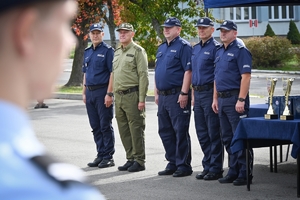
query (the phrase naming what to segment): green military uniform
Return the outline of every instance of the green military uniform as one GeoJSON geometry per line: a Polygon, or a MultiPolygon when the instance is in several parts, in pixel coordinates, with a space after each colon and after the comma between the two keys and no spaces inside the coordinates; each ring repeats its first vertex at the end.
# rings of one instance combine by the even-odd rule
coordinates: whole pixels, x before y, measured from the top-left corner
{"type": "Polygon", "coordinates": [[[115,51],[113,63],[113,67],[115,103],[115,112],[119,131],[122,142],[126,152],[127,161],[136,161],[142,166],[144,166],[145,160],[145,144],[144,140],[145,120],[145,110],[141,111],[138,108],[138,102],[145,102],[149,82],[148,77],[148,67],[147,54],[143,48],[132,41],[131,43],[124,48],[121,46],[115,51]]]}

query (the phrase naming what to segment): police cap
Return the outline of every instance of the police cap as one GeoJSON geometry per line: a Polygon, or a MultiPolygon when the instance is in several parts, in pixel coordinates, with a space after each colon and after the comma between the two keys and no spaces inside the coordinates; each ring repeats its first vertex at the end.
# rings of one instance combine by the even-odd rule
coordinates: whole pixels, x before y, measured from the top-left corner
{"type": "Polygon", "coordinates": [[[91,32],[95,30],[99,30],[97,31],[103,32],[102,26],[98,23],[94,24],[93,23],[90,27],[90,32],[91,32]]]}
{"type": "Polygon", "coordinates": [[[209,18],[207,17],[204,17],[200,18],[197,22],[197,23],[195,27],[204,26],[202,27],[214,26],[214,22],[209,18]]]}
{"type": "MultiPolygon", "coordinates": [[[[50,2],[54,0],[1,0],[0,3],[0,13],[7,11],[7,10],[21,6],[27,5],[33,3],[46,2],[50,2]]],[[[59,1],[59,0],[55,0],[58,1],[59,1]]],[[[61,1],[63,0],[60,0],[61,1]]]]}
{"type": "Polygon", "coordinates": [[[123,23],[115,30],[117,31],[121,30],[125,30],[134,31],[133,25],[132,25],[129,23],[123,23]]]}
{"type": "Polygon", "coordinates": [[[221,29],[230,30],[237,30],[237,26],[234,22],[229,20],[225,20],[220,26],[221,27],[217,28],[217,30],[221,29]]]}
{"type": "Polygon", "coordinates": [[[172,27],[177,26],[181,27],[181,23],[180,20],[174,17],[171,17],[169,18],[165,21],[163,25],[160,26],[167,27],[172,27]]]}

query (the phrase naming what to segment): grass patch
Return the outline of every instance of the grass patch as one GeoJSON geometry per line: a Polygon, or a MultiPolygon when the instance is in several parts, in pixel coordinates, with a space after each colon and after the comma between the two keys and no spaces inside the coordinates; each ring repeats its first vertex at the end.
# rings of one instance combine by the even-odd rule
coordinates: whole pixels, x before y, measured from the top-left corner
{"type": "Polygon", "coordinates": [[[63,87],[58,87],[57,92],[64,93],[80,94],[82,93],[82,86],[77,86],[69,87],[61,86],[63,87]]]}
{"type": "MultiPolygon", "coordinates": [[[[57,92],[62,93],[80,94],[82,94],[82,87],[80,86],[75,86],[77,87],[71,86],[73,87],[69,87],[61,86],[63,87],[58,87],[57,90],[57,92]]],[[[154,91],[152,90],[148,90],[147,96],[154,96],[154,91]]]]}

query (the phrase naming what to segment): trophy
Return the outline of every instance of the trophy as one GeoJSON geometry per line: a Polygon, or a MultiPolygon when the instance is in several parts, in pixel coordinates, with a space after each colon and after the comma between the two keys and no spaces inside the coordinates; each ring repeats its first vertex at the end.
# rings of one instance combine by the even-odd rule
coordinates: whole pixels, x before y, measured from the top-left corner
{"type": "Polygon", "coordinates": [[[280,117],[281,120],[293,120],[294,118],[294,117],[291,113],[288,106],[289,105],[289,101],[288,99],[291,91],[291,87],[294,80],[294,78],[288,78],[286,79],[282,78],[283,89],[285,96],[285,108],[282,115],[280,117]]]}
{"type": "Polygon", "coordinates": [[[268,113],[264,115],[265,119],[278,119],[278,115],[274,113],[273,104],[273,97],[276,84],[277,80],[277,78],[267,78],[267,88],[269,96],[269,107],[267,112],[268,113]]]}

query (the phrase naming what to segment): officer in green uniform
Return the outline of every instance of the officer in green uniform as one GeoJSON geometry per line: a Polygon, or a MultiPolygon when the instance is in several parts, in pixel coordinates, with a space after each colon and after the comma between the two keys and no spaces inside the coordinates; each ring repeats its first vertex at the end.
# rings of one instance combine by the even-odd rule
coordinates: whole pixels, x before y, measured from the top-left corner
{"type": "Polygon", "coordinates": [[[148,76],[148,66],[147,55],[144,49],[133,41],[134,34],[134,29],[132,25],[128,23],[123,23],[116,29],[119,33],[119,40],[121,45],[115,52],[113,62],[113,85],[115,97],[115,110],[116,118],[121,139],[126,152],[127,162],[122,166],[118,167],[118,170],[123,171],[135,172],[145,170],[145,144],[144,140],[145,120],[145,101],[149,83],[148,76]]]}

